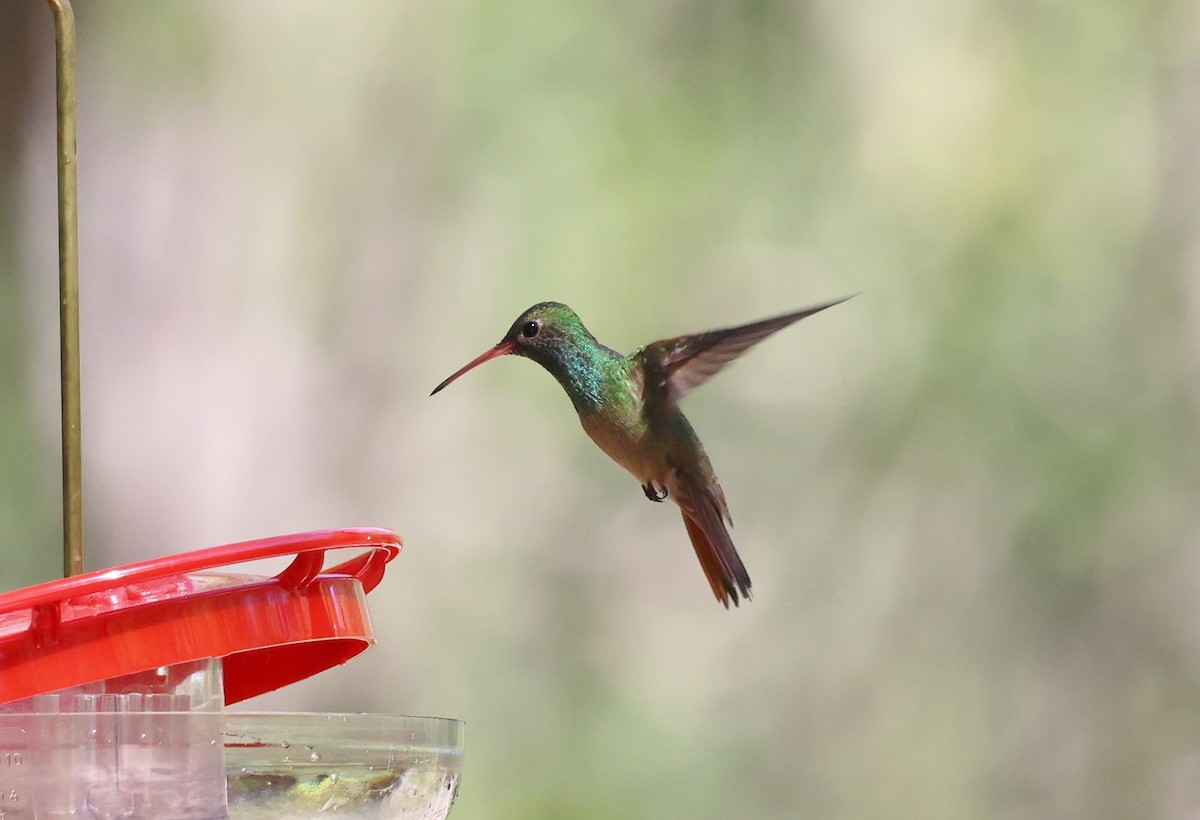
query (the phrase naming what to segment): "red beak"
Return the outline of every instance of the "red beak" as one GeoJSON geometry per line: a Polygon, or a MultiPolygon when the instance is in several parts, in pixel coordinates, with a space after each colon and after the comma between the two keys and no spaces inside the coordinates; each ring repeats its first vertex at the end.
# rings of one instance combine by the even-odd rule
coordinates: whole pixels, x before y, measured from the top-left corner
{"type": "Polygon", "coordinates": [[[481,364],[504,355],[510,354],[513,349],[513,341],[502,341],[474,359],[447,378],[442,382],[431,392],[431,396],[439,392],[462,375],[481,364]]]}

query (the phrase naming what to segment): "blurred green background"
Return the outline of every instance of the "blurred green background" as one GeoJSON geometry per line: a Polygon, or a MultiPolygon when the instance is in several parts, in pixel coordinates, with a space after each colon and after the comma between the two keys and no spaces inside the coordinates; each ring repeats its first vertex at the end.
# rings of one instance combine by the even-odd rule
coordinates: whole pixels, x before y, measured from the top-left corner
{"type": "MultiPolygon", "coordinates": [[[[467,767],[455,818],[473,818],[1196,817],[1200,811],[1200,12],[1197,2],[671,2],[110,2],[79,3],[79,150],[86,526],[90,568],[255,537],[333,526],[382,525],[402,532],[407,546],[371,602],[380,644],[350,664],[254,703],[257,708],[431,713],[468,720],[467,767]],[[623,351],[662,337],[745,321],[858,291],[862,296],[776,336],[685,402],[727,490],[756,600],[729,613],[713,601],[675,511],[654,505],[586,439],[557,384],[528,361],[497,361],[430,400],[436,382],[498,339],[521,309],[547,298],[571,303],[600,339],[623,351]]],[[[2,588],[53,578],[60,567],[52,25],[40,1],[4,0],[0,29],[0,518],[5,541],[2,588]]]]}

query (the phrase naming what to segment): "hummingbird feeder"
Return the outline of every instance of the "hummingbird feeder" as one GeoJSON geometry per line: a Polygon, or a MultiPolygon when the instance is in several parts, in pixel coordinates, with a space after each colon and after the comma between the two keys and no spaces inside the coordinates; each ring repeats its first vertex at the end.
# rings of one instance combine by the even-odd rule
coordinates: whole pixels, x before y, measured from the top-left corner
{"type": "Polygon", "coordinates": [[[356,818],[445,818],[455,798],[462,764],[462,723],[451,719],[359,714],[224,712],[224,707],[285,686],[352,659],[375,641],[365,598],[403,547],[399,535],[384,529],[354,528],[303,533],[221,546],[84,574],[81,489],[77,246],[76,241],[74,22],[69,0],[47,0],[54,14],[56,32],[64,533],[64,579],[0,594],[0,820],[44,820],[74,818],[149,820],[215,820],[219,818],[309,818],[333,814],[356,818]],[[285,560],[286,567],[272,575],[251,574],[242,564],[264,559],[285,560]]]}

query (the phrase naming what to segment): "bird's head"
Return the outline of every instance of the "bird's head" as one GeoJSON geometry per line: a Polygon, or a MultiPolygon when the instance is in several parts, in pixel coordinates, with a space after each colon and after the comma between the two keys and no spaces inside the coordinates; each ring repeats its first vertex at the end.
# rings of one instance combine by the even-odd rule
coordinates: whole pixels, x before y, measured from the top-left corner
{"type": "Polygon", "coordinates": [[[436,394],[465,373],[486,362],[504,355],[517,355],[532,359],[553,371],[555,362],[560,361],[564,351],[574,348],[591,337],[578,316],[570,307],[558,302],[543,302],[528,308],[514,322],[503,338],[495,345],[471,361],[447,378],[434,389],[431,394],[436,394]]]}

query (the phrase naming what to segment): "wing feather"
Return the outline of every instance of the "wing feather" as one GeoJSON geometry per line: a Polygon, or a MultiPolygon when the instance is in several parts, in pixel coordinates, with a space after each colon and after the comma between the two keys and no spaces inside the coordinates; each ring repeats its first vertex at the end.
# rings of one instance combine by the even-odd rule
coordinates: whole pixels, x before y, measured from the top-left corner
{"type": "Polygon", "coordinates": [[[704,383],[747,350],[770,335],[802,319],[840,303],[851,297],[844,297],[786,314],[745,325],[667,339],[653,343],[634,354],[641,358],[647,380],[647,392],[656,391],[667,406],[677,404],[687,393],[704,383]]]}

